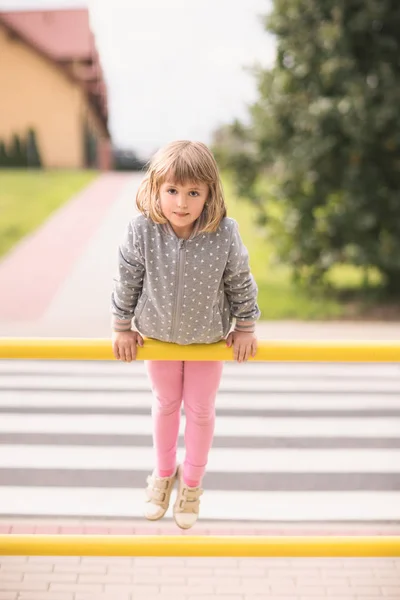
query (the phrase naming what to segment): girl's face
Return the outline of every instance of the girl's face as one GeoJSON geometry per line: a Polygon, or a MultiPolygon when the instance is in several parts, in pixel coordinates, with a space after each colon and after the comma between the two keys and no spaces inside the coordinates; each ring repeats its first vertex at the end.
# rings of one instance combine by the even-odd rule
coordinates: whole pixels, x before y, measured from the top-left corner
{"type": "Polygon", "coordinates": [[[209,194],[209,188],[207,184],[200,182],[189,182],[184,185],[180,185],[168,180],[160,186],[160,204],[163,215],[167,218],[178,237],[187,239],[192,232],[194,223],[201,214],[205,203],[209,194]]]}

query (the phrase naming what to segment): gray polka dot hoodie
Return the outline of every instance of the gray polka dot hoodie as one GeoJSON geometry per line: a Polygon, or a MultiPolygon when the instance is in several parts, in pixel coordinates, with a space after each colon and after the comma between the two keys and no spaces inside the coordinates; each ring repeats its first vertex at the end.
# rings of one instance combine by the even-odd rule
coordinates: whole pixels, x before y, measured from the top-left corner
{"type": "Polygon", "coordinates": [[[124,240],[119,248],[119,272],[114,281],[111,303],[114,330],[130,330],[133,321],[133,327],[145,336],[159,340],[184,345],[195,343],[214,343],[226,337],[231,328],[233,319],[237,322],[254,321],[261,317],[257,302],[257,286],[249,269],[248,252],[241,239],[235,219],[225,217],[215,233],[198,233],[200,224],[196,224],[189,239],[185,240],[178,237],[169,223],[164,225],[156,224],[144,215],[133,217],[127,228],[124,240]]]}

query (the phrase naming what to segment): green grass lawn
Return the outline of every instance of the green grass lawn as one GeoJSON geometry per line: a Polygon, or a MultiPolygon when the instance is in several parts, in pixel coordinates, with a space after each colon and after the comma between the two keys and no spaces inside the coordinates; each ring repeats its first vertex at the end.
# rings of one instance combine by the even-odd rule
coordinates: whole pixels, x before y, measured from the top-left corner
{"type": "Polygon", "coordinates": [[[4,255],[22,238],[27,234],[35,230],[51,213],[98,176],[98,171],[36,171],[13,169],[0,170],[0,257],[4,255]]]}
{"type": "MultiPolygon", "coordinates": [[[[255,215],[251,203],[236,196],[228,174],[224,174],[223,181],[229,215],[238,221],[242,238],[249,252],[251,269],[259,289],[259,295],[258,300],[263,319],[267,320],[290,319],[313,320],[322,320],[338,318],[358,318],[370,305],[371,301],[366,296],[363,300],[361,291],[363,276],[361,270],[351,266],[341,265],[334,268],[330,276],[330,280],[338,290],[352,290],[356,298],[351,301],[341,301],[336,297],[325,297],[298,288],[291,283],[289,268],[284,266],[272,266],[271,261],[272,250],[255,223],[255,215]]],[[[375,273],[370,273],[370,283],[379,283],[379,276],[375,273]]]]}

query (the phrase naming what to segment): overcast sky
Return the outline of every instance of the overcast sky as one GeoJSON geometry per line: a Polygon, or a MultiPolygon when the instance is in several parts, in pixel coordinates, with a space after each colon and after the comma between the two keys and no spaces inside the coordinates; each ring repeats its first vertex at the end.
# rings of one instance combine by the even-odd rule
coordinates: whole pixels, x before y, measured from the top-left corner
{"type": "Polygon", "coordinates": [[[264,31],[259,16],[268,13],[271,0],[36,0],[0,0],[0,10],[72,7],[89,7],[92,27],[95,34],[109,93],[110,128],[114,144],[134,149],[146,158],[160,145],[175,139],[194,139],[210,143],[213,130],[236,117],[246,119],[246,106],[257,98],[255,78],[246,71],[244,67],[257,63],[267,66],[274,60],[274,40],[264,31]]]}

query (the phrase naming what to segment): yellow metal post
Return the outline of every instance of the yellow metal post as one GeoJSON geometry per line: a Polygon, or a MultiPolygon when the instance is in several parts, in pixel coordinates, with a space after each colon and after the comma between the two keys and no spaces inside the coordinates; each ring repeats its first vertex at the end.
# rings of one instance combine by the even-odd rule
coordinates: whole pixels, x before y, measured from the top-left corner
{"type": "Polygon", "coordinates": [[[335,536],[320,537],[288,536],[271,537],[255,536],[128,536],[102,535],[38,535],[2,534],[0,538],[0,555],[84,556],[135,556],[168,557],[400,557],[400,536],[378,536],[374,537],[360,536],[351,537],[335,536]]]}
{"type": "MultiPolygon", "coordinates": [[[[259,341],[257,356],[250,361],[288,362],[400,362],[400,342],[388,341],[297,341],[265,341],[259,341]]],[[[110,339],[60,338],[5,338],[0,338],[0,359],[84,360],[114,360],[110,339]]],[[[197,344],[182,346],[146,338],[144,348],[138,348],[137,360],[214,360],[233,361],[233,350],[222,341],[211,345],[197,344]]]]}

